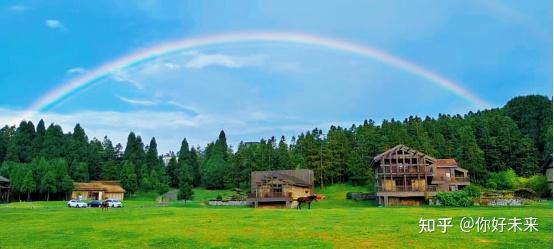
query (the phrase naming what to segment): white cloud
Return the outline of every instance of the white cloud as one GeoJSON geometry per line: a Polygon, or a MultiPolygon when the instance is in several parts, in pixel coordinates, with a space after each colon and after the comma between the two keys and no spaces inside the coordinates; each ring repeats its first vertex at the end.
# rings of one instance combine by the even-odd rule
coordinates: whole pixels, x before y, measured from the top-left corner
{"type": "Polygon", "coordinates": [[[68,74],[81,74],[86,72],[88,71],[83,68],[79,67],[77,67],[69,69],[65,72],[68,74]]]}
{"type": "Polygon", "coordinates": [[[245,56],[235,56],[223,54],[204,54],[198,53],[190,60],[186,63],[185,67],[192,69],[201,69],[208,66],[212,66],[216,65],[231,68],[238,68],[250,66],[256,66],[261,64],[265,61],[266,57],[261,55],[245,56]]]}
{"type": "Polygon", "coordinates": [[[23,11],[27,10],[27,7],[26,7],[22,5],[12,5],[14,6],[10,6],[9,9],[13,11],[19,12],[23,12],[23,11]]]}
{"type": "Polygon", "coordinates": [[[118,82],[123,82],[131,84],[131,85],[140,90],[143,90],[144,88],[144,84],[132,78],[130,74],[126,71],[122,70],[119,70],[112,73],[110,78],[118,82]]]}
{"type": "Polygon", "coordinates": [[[157,105],[158,103],[154,101],[137,99],[132,99],[120,96],[118,96],[119,99],[127,103],[134,105],[151,106],[157,105]]]}
{"type": "Polygon", "coordinates": [[[199,109],[195,107],[189,105],[185,105],[175,101],[168,101],[167,104],[177,107],[192,114],[196,114],[200,113],[199,109]]]}
{"type": "Polygon", "coordinates": [[[53,29],[66,30],[65,26],[64,25],[61,21],[54,19],[49,19],[45,21],[45,25],[50,28],[53,29]]]}

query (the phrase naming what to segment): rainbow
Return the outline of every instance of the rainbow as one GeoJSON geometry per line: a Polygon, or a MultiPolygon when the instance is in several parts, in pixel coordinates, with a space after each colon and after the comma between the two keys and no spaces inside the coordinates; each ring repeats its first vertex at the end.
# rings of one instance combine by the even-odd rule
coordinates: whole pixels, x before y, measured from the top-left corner
{"type": "Polygon", "coordinates": [[[238,33],[228,33],[188,38],[167,42],[126,55],[104,64],[78,77],[68,81],[46,94],[28,108],[21,119],[29,119],[32,114],[46,111],[55,104],[93,83],[110,75],[117,71],[157,58],[173,54],[188,49],[203,46],[232,43],[251,42],[277,42],[303,44],[324,47],[346,52],[370,58],[421,77],[436,85],[444,88],[466,100],[478,107],[489,107],[488,103],[458,84],[438,74],[388,53],[376,49],[351,42],[303,33],[277,32],[240,32],[238,33]]]}

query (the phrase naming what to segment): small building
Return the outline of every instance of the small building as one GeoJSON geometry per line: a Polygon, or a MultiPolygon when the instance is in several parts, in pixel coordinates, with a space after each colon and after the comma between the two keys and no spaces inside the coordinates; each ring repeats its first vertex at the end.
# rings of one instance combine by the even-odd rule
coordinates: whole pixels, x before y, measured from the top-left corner
{"type": "Polygon", "coordinates": [[[458,166],[455,159],[437,159],[404,145],[398,145],[374,157],[373,162],[375,173],[377,196],[380,204],[385,206],[394,205],[419,205],[427,200],[435,197],[438,192],[442,192],[459,190],[471,183],[467,175],[468,171],[458,166]]]}
{"type": "Polygon", "coordinates": [[[10,180],[2,176],[0,176],[0,202],[9,202],[10,190],[10,180]]]}
{"type": "Polygon", "coordinates": [[[248,200],[253,202],[255,207],[263,206],[288,207],[296,207],[297,204],[296,199],[300,197],[304,197],[312,195],[314,192],[314,174],[312,170],[304,169],[300,170],[288,170],[266,171],[256,171],[251,173],[251,192],[248,200]]]}
{"type": "Polygon", "coordinates": [[[72,199],[93,200],[98,200],[111,199],[122,200],[124,199],[125,189],[123,189],[118,181],[93,181],[89,182],[74,182],[74,189],[71,196],[72,199]]]}

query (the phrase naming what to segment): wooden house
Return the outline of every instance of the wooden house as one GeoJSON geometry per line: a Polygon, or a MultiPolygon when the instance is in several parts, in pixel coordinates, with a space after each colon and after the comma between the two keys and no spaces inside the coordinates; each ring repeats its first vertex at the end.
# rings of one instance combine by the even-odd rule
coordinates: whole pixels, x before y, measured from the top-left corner
{"type": "Polygon", "coordinates": [[[0,176],[0,202],[9,202],[10,188],[10,180],[2,176],[0,176]]]}
{"type": "Polygon", "coordinates": [[[295,207],[297,204],[296,199],[300,197],[305,197],[314,194],[314,174],[312,170],[303,169],[301,170],[288,170],[266,171],[256,171],[251,173],[251,192],[248,200],[253,202],[255,207],[264,206],[274,206],[295,207]]]}
{"type": "Polygon", "coordinates": [[[119,200],[123,200],[125,191],[120,185],[119,181],[93,181],[89,182],[74,182],[74,189],[71,196],[72,199],[95,200],[114,199],[119,200]]]}
{"type": "Polygon", "coordinates": [[[454,159],[437,159],[404,145],[398,145],[374,157],[373,161],[376,183],[377,196],[380,204],[385,206],[394,205],[419,205],[425,201],[436,196],[437,192],[441,192],[458,190],[470,184],[467,174],[467,170],[459,167],[454,159]]]}

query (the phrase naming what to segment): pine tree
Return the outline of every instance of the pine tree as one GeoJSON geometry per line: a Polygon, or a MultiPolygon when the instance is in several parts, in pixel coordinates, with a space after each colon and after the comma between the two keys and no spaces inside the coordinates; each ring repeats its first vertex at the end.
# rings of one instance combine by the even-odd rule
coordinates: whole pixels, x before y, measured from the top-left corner
{"type": "Polygon", "coordinates": [[[137,181],[137,176],[135,172],[135,168],[132,162],[128,161],[124,161],[124,162],[121,169],[119,179],[121,183],[123,188],[130,194],[132,194],[136,192],[138,188],[137,181]]]}
{"type": "Polygon", "coordinates": [[[89,173],[88,165],[86,164],[87,163],[74,161],[72,164],[71,169],[72,167],[72,177],[75,181],[80,182],[87,182],[90,180],[89,173]]]}
{"type": "Polygon", "coordinates": [[[193,198],[194,193],[190,184],[185,182],[186,183],[181,184],[181,185],[179,188],[178,194],[177,197],[178,200],[184,200],[186,204],[186,200],[192,200],[193,198]]]}
{"type": "Polygon", "coordinates": [[[201,171],[199,162],[198,157],[198,153],[197,151],[193,146],[190,151],[190,162],[192,167],[193,179],[193,186],[200,186],[201,182],[201,171]]]}
{"type": "Polygon", "coordinates": [[[154,170],[159,171],[161,170],[161,166],[159,160],[157,149],[157,145],[156,141],[154,137],[152,137],[151,141],[150,141],[146,155],[146,157],[147,167],[148,171],[154,170]]]}
{"type": "Polygon", "coordinates": [[[178,164],[175,156],[172,156],[166,167],[167,174],[169,177],[169,181],[170,185],[174,187],[178,187],[179,185],[178,166],[178,164]]]}
{"type": "Polygon", "coordinates": [[[457,157],[459,165],[464,168],[468,170],[472,181],[480,181],[486,177],[486,172],[485,168],[484,163],[485,162],[483,152],[478,146],[472,131],[471,127],[463,127],[458,131],[459,141],[460,141],[459,146],[457,150],[457,157]]]}

